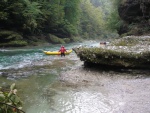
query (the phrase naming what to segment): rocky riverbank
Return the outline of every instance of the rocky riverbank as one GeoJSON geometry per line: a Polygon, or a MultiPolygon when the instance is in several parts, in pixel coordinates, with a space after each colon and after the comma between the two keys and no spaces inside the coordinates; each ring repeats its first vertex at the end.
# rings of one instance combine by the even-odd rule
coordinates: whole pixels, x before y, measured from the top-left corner
{"type": "MultiPolygon", "coordinates": [[[[150,79],[148,76],[150,75],[150,71],[140,70],[130,70],[132,69],[116,71],[112,70],[103,70],[91,68],[87,68],[80,66],[79,67],[63,73],[60,76],[60,80],[63,84],[60,86],[67,87],[71,87],[73,88],[79,92],[84,91],[85,93],[88,92],[93,92],[95,96],[93,100],[90,101],[92,102],[96,100],[94,99],[99,99],[95,104],[97,105],[93,106],[92,111],[96,113],[100,113],[96,110],[98,109],[101,111],[106,111],[103,113],[149,113],[150,111],[149,107],[150,105],[149,101],[150,95],[149,97],[150,89],[150,79]],[[100,106],[95,106],[100,104],[99,103],[99,102],[103,104],[100,106]],[[98,94],[102,94],[100,95],[97,97],[98,94]],[[103,106],[102,105],[105,105],[105,107],[103,106]],[[97,107],[96,108],[96,109],[93,108],[97,107]]],[[[89,95],[88,100],[92,99],[92,95],[89,95]]],[[[89,103],[85,103],[85,106],[88,106],[89,103]]]]}
{"type": "MultiPolygon", "coordinates": [[[[76,48],[74,49],[76,53],[83,62],[81,63],[80,61],[80,66],[79,66],[61,74],[59,78],[61,82],[61,86],[66,87],[71,87],[78,91],[78,92],[85,91],[83,92],[87,93],[91,92],[94,93],[94,99],[91,100],[90,103],[98,99],[93,106],[92,111],[96,113],[102,112],[107,113],[149,113],[150,111],[149,107],[150,105],[149,101],[150,95],[149,97],[150,89],[150,77],[149,79],[150,72],[148,68],[146,71],[146,68],[142,69],[120,68],[110,68],[110,65],[109,66],[107,65],[113,63],[113,61],[109,60],[105,66],[108,66],[107,68],[105,67],[100,67],[100,68],[95,65],[93,65],[89,68],[82,65],[87,61],[92,61],[92,63],[96,61],[98,56],[100,56],[98,58],[102,58],[102,56],[104,60],[97,59],[102,62],[98,62],[104,66],[103,60],[104,62],[108,60],[108,59],[112,53],[111,52],[117,53],[122,58],[119,57],[117,58],[123,60],[126,56],[127,60],[132,57],[130,57],[130,55],[135,54],[141,54],[144,58],[146,52],[149,53],[150,51],[150,44],[149,42],[150,36],[143,38],[138,37],[136,40],[130,37],[125,37],[125,38],[113,41],[114,42],[109,45],[104,45],[97,48],[83,48],[84,47],[76,48]],[[101,103],[102,103],[100,108],[99,103],[99,101],[101,103]],[[98,54],[99,52],[103,52],[103,54],[98,54]],[[93,53],[93,49],[97,52],[93,53]],[[103,51],[97,51],[99,50],[97,49],[101,50],[103,51]],[[126,54],[121,54],[124,52],[126,54]],[[109,57],[104,57],[107,55],[109,57]]],[[[89,101],[92,97],[93,99],[92,95],[89,95],[88,99],[89,101]]],[[[86,101],[85,106],[87,106],[90,104],[86,101]]],[[[137,62],[140,62],[139,57],[137,58],[137,62]]],[[[148,60],[144,60],[149,64],[148,60]]],[[[146,57],[146,59],[150,58],[150,57],[146,57]]],[[[111,57],[110,59],[115,59],[111,57]]]]}
{"type": "Polygon", "coordinates": [[[109,66],[113,67],[130,68],[150,68],[150,36],[129,36],[116,40],[112,41],[109,45],[99,46],[101,47],[88,48],[86,47],[74,48],[74,50],[82,62],[83,60],[85,64],[89,66],[95,64],[93,65],[109,66]]]}

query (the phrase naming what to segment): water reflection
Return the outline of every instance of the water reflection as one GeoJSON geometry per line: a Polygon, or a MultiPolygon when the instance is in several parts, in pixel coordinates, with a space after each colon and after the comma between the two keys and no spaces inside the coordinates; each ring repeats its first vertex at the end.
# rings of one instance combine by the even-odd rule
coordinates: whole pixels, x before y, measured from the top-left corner
{"type": "MultiPolygon", "coordinates": [[[[121,104],[119,103],[122,103],[117,100],[113,100],[108,97],[107,94],[98,90],[99,91],[93,91],[93,89],[85,87],[79,87],[69,86],[70,87],[58,83],[56,84],[55,84],[46,89],[44,97],[47,101],[49,106],[49,111],[45,112],[46,113],[114,113],[114,111],[117,111],[121,104]]],[[[36,113],[44,113],[44,111],[38,112],[40,111],[36,111],[36,113]]]]}

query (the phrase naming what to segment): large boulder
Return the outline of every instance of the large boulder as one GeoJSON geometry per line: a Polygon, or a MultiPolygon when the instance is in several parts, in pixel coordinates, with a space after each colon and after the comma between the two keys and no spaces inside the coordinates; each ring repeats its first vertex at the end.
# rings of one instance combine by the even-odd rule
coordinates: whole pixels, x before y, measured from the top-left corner
{"type": "Polygon", "coordinates": [[[122,68],[139,68],[150,69],[150,49],[149,51],[150,43],[150,36],[142,36],[138,37],[134,36],[130,36],[120,39],[116,40],[110,43],[112,44],[101,47],[87,48],[83,47],[75,48],[73,49],[82,62],[83,60],[85,64],[89,66],[89,65],[96,66],[96,65],[103,66],[113,67],[122,68]]]}

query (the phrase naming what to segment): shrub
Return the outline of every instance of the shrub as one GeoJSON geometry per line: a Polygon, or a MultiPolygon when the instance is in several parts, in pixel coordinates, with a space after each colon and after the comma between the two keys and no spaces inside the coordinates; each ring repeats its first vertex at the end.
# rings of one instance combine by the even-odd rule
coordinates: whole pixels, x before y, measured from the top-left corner
{"type": "Polygon", "coordinates": [[[14,40],[16,41],[11,41],[7,43],[0,43],[0,47],[18,47],[27,46],[29,44],[25,41],[21,40],[14,40]]]}
{"type": "Polygon", "coordinates": [[[18,112],[16,113],[22,113],[20,112],[25,113],[25,112],[21,110],[22,108],[22,102],[18,96],[17,93],[17,89],[14,88],[16,87],[15,83],[10,86],[10,91],[7,90],[9,89],[5,89],[0,87],[0,113],[14,113],[18,112]]]}
{"type": "Polygon", "coordinates": [[[68,38],[64,38],[62,39],[66,42],[64,43],[69,43],[70,41],[70,39],[68,38]]]}
{"type": "Polygon", "coordinates": [[[20,40],[24,38],[19,34],[13,31],[2,30],[4,31],[0,31],[0,39],[1,43],[6,42],[8,42],[14,40],[20,40]]]}
{"type": "Polygon", "coordinates": [[[71,36],[71,40],[74,42],[81,42],[82,40],[82,38],[78,37],[74,37],[76,36],[72,37],[71,36]]]}
{"type": "Polygon", "coordinates": [[[55,44],[65,44],[65,41],[62,39],[57,37],[57,36],[50,34],[48,36],[48,40],[51,40],[49,41],[55,44]]]}

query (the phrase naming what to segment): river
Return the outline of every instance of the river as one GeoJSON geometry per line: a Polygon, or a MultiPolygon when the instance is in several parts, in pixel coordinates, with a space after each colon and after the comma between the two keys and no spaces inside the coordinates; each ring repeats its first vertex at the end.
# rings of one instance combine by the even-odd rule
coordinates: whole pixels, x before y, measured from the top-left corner
{"type": "MultiPolygon", "coordinates": [[[[69,55],[64,58],[62,58],[58,55],[52,56],[45,55],[42,51],[44,50],[48,50],[53,51],[59,50],[61,45],[51,45],[49,46],[34,47],[18,48],[0,49],[0,86],[5,86],[9,85],[13,83],[16,83],[18,90],[18,94],[24,102],[23,106],[23,110],[27,112],[28,113],[48,113],[52,112],[55,108],[52,109],[50,105],[49,105],[45,95],[46,88],[50,86],[49,85],[59,82],[58,77],[61,72],[61,71],[65,71],[75,67],[75,63],[78,59],[75,53],[73,52],[69,55]]],[[[66,49],[70,49],[81,45],[92,45],[90,40],[85,43],[79,43],[65,44],[66,49]]],[[[97,42],[92,43],[95,45],[96,43],[97,42]]],[[[64,106],[63,108],[60,109],[64,109],[64,106]]]]}
{"type": "MultiPolygon", "coordinates": [[[[96,70],[86,69],[81,65],[83,64],[79,59],[74,52],[64,58],[56,55],[52,56],[45,55],[41,50],[47,50],[54,51],[59,49],[61,45],[49,45],[51,46],[31,47],[26,48],[4,49],[0,49],[0,86],[4,86],[16,83],[18,91],[18,94],[23,102],[23,110],[27,113],[134,113],[150,113],[149,103],[150,83],[150,79],[146,77],[149,75],[149,71],[142,71],[125,70],[127,71],[122,70],[121,72],[111,70],[107,71],[103,70],[96,70]]],[[[88,41],[83,43],[77,43],[67,44],[64,46],[68,49],[82,45],[95,46],[99,43],[92,41],[88,41]]]]}

